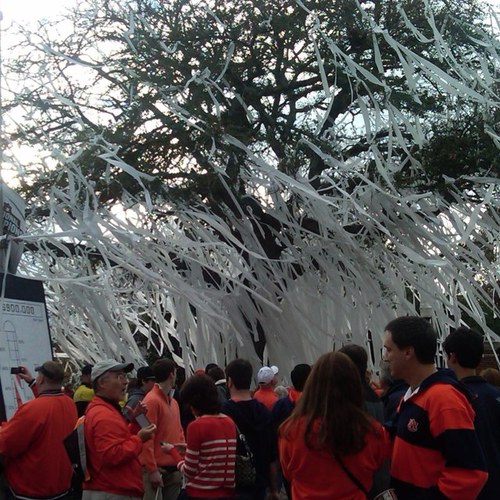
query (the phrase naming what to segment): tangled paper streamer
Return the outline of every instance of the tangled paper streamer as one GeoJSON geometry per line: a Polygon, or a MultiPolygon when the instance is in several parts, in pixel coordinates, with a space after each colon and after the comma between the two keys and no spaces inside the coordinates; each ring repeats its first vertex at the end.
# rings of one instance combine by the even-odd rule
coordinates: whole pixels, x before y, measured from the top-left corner
{"type": "Polygon", "coordinates": [[[46,281],[52,333],[61,349],[76,359],[96,360],[109,355],[141,362],[146,349],[169,350],[186,366],[200,367],[211,361],[223,364],[236,356],[277,364],[285,374],[298,362],[312,362],[319,354],[352,341],[368,347],[375,366],[381,356],[383,326],[397,315],[423,313],[426,308],[442,336],[467,318],[479,323],[491,342],[499,337],[487,325],[485,314],[499,313],[499,88],[498,26],[493,12],[482,22],[473,22],[475,2],[437,2],[297,1],[219,3],[189,0],[168,2],[85,1],[56,26],[42,23],[37,31],[25,29],[17,57],[7,63],[9,84],[16,93],[7,107],[13,142],[39,148],[41,163],[22,167],[33,197],[23,272],[46,281]],[[456,152],[452,161],[446,148],[456,152]]]}

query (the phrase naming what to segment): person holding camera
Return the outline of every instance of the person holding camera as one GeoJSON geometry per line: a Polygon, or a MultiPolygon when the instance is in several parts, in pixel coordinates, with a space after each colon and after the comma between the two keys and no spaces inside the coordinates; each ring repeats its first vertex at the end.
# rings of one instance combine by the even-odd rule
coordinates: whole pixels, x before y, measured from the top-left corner
{"type": "MultiPolygon", "coordinates": [[[[72,468],[63,444],[64,437],[73,429],[77,419],[77,413],[73,401],[64,394],[61,389],[64,376],[64,370],[61,364],[53,361],[47,361],[35,369],[38,373],[35,381],[37,397],[21,405],[9,421],[0,427],[0,455],[5,459],[4,474],[7,485],[7,498],[21,498],[28,499],[43,498],[47,500],[59,498],[68,493],[71,484],[72,468]]],[[[31,374],[22,366],[23,371],[18,374],[28,382],[32,382],[31,374]]]]}

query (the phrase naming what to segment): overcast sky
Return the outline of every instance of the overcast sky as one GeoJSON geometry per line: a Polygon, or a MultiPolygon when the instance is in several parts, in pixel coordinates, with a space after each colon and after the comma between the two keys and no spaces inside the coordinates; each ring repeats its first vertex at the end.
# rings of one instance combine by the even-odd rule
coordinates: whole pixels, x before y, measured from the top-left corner
{"type": "MultiPolygon", "coordinates": [[[[45,17],[49,17],[56,14],[76,1],[74,0],[0,0],[0,11],[2,11],[5,21],[8,22],[13,19],[19,21],[30,19],[39,19],[45,17]]],[[[500,0],[485,0],[484,3],[488,3],[500,7],[500,0]]]]}
{"type": "Polygon", "coordinates": [[[27,19],[39,19],[45,17],[49,17],[64,9],[64,7],[72,4],[76,0],[0,0],[0,10],[2,11],[4,20],[7,23],[12,20],[21,21],[27,19]]]}

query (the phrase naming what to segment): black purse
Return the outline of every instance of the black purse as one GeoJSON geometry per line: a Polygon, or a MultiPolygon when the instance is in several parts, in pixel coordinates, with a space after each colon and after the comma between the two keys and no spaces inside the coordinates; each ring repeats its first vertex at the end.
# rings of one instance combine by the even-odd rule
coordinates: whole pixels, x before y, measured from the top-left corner
{"type": "Polygon", "coordinates": [[[241,432],[236,425],[237,434],[237,438],[235,462],[235,482],[237,491],[243,489],[243,490],[252,488],[256,484],[257,474],[254,457],[252,452],[247,442],[245,435],[241,432]]]}

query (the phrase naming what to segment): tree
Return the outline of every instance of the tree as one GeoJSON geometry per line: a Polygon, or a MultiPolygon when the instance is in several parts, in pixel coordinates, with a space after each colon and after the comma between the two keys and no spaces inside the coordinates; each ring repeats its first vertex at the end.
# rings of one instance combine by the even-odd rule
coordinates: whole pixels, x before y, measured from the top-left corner
{"type": "MultiPolygon", "coordinates": [[[[231,3],[196,2],[192,0],[119,2],[86,0],[62,20],[58,30],[51,22],[23,31],[25,52],[7,65],[11,78],[24,79],[23,87],[3,109],[21,119],[11,133],[11,140],[54,152],[44,165],[27,169],[22,190],[31,203],[33,221],[44,221],[47,215],[116,264],[85,274],[98,282],[109,272],[118,282],[105,293],[118,298],[123,287],[123,268],[141,283],[148,304],[143,313],[134,308],[133,289],[125,294],[123,308],[132,325],[141,324],[141,314],[150,319],[160,337],[168,316],[171,334],[180,338],[186,360],[194,349],[199,360],[232,355],[238,350],[253,354],[247,331],[252,332],[259,356],[282,357],[278,344],[309,358],[351,334],[362,343],[369,323],[379,330],[393,311],[417,311],[420,303],[432,301],[439,324],[458,322],[462,306],[468,310],[480,301],[496,308],[473,278],[482,266],[493,272],[479,245],[460,246],[461,241],[480,232],[492,246],[498,229],[498,96],[496,79],[498,43],[486,24],[478,1],[371,2],[351,0],[299,2],[249,0],[231,3]],[[117,203],[137,221],[132,224],[111,213],[117,203]],[[306,316],[307,342],[298,332],[297,316],[306,316]],[[335,315],[317,300],[321,295],[335,302],[335,315]],[[165,300],[156,289],[174,276],[165,300]],[[456,300],[458,288],[469,296],[464,307],[456,300]],[[324,321],[312,328],[314,309],[324,321]],[[204,352],[214,339],[217,352],[204,352]],[[163,306],[156,310],[151,302],[160,300],[163,306]],[[242,342],[231,340],[233,329],[242,342]],[[60,35],[69,23],[71,32],[60,35]]],[[[44,267],[49,281],[60,276],[44,267]]]]}

